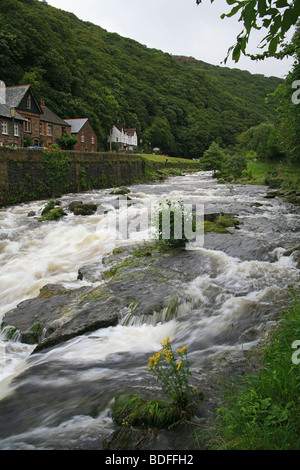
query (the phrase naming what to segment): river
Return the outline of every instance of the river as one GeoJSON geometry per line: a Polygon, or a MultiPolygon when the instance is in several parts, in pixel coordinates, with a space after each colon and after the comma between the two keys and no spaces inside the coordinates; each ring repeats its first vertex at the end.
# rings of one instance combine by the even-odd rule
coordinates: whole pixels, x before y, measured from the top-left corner
{"type": "MultiPolygon", "coordinates": [[[[167,200],[200,201],[206,212],[229,212],[237,215],[242,224],[228,234],[206,234],[203,245],[194,249],[202,256],[202,274],[182,287],[182,301],[175,318],[168,321],[133,322],[103,329],[76,338],[31,356],[34,346],[19,343],[17,335],[8,341],[2,333],[0,345],[0,449],[35,449],[101,449],[101,443],[116,427],[111,418],[111,407],[115,396],[122,392],[135,392],[145,396],[158,395],[159,389],[147,369],[148,358],[160,349],[161,342],[169,335],[175,348],[187,345],[193,383],[199,387],[209,374],[235,361],[240,361],[263,339],[274,324],[276,315],[290,300],[289,288],[299,285],[299,271],[293,254],[286,256],[287,251],[299,245],[300,214],[298,208],[280,198],[266,199],[268,188],[262,186],[218,184],[207,171],[169,178],[161,183],[132,185],[129,189],[133,203],[128,210],[128,216],[134,218],[149,204],[158,204],[167,200]]],[[[23,300],[37,296],[41,287],[49,283],[75,288],[91,284],[87,280],[77,280],[78,269],[87,264],[102,262],[103,258],[115,248],[124,244],[141,243],[150,236],[148,230],[135,231],[128,240],[120,239],[106,221],[112,214],[100,211],[90,216],[75,216],[70,212],[58,222],[39,222],[37,217],[27,217],[30,211],[40,214],[47,201],[36,201],[0,209],[0,319],[23,300]]],[[[108,189],[67,195],[59,199],[65,208],[75,199],[105,205],[117,198],[108,189]]]]}

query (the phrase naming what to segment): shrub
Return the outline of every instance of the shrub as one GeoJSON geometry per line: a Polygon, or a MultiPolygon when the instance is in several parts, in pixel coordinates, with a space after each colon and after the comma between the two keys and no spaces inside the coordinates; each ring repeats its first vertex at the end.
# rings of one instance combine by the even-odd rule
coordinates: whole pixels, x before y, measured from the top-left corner
{"type": "Polygon", "coordinates": [[[160,204],[160,208],[157,216],[158,228],[157,226],[159,240],[163,240],[165,244],[176,248],[185,246],[187,242],[191,241],[190,236],[196,231],[196,222],[194,214],[184,209],[182,201],[177,203],[173,203],[167,199],[166,205],[160,204]],[[191,228],[191,233],[186,234],[191,228]]]}

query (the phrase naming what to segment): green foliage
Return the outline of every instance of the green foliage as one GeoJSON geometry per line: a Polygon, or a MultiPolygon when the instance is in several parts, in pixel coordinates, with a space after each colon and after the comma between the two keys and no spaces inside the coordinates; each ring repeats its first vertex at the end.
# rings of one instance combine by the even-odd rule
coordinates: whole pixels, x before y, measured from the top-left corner
{"type": "Polygon", "coordinates": [[[299,341],[300,335],[300,307],[299,298],[296,297],[291,307],[282,314],[283,318],[279,325],[272,335],[263,352],[263,364],[258,372],[242,377],[236,382],[235,393],[228,389],[227,403],[218,410],[218,415],[221,419],[221,426],[218,430],[218,437],[213,445],[221,449],[272,450],[300,450],[300,410],[299,397],[300,369],[298,358],[299,354],[295,351],[294,342],[299,341]]]}
{"type": "Polygon", "coordinates": [[[194,214],[186,209],[183,205],[182,201],[175,203],[167,200],[165,205],[160,203],[160,208],[154,220],[158,233],[158,239],[163,241],[166,245],[176,248],[185,247],[187,242],[191,241],[196,229],[196,222],[194,214]]]}
{"type": "Polygon", "coordinates": [[[191,388],[188,382],[190,373],[187,355],[187,349],[185,346],[177,350],[178,357],[176,358],[171,346],[170,338],[168,337],[162,344],[162,349],[149,359],[148,370],[152,372],[160,383],[164,392],[176,406],[180,411],[185,410],[187,406],[191,403],[194,389],[191,388]]]}
{"type": "Polygon", "coordinates": [[[161,400],[150,400],[146,401],[139,396],[130,394],[132,395],[122,395],[116,398],[113,407],[113,416],[115,421],[119,424],[130,426],[151,427],[163,428],[171,426],[180,420],[181,416],[176,407],[171,403],[161,400]]]}
{"type": "Polygon", "coordinates": [[[246,158],[243,154],[239,153],[234,153],[230,155],[228,154],[222,163],[221,170],[217,173],[217,177],[226,181],[230,181],[238,179],[243,176],[243,171],[247,170],[247,163],[246,158]]]}
{"type": "Polygon", "coordinates": [[[66,179],[67,173],[69,169],[70,161],[69,157],[61,150],[44,150],[43,153],[43,160],[46,172],[47,178],[47,185],[51,196],[57,196],[66,191],[66,179]]]}
{"type": "MultiPolygon", "coordinates": [[[[227,59],[232,50],[232,57],[235,62],[239,61],[241,53],[247,55],[246,51],[251,32],[258,29],[265,28],[267,32],[266,36],[261,40],[261,48],[268,47],[264,54],[257,56],[260,58],[275,56],[279,46],[283,44],[286,34],[296,23],[300,15],[300,0],[293,0],[291,1],[285,0],[226,0],[228,5],[234,6],[228,14],[222,14],[220,18],[231,17],[239,13],[239,21],[243,23],[244,28],[237,37],[237,43],[229,48],[227,59]]],[[[201,4],[203,0],[196,0],[196,4],[201,4]]],[[[215,1],[211,0],[211,4],[215,1]]]]}
{"type": "Polygon", "coordinates": [[[61,149],[64,150],[73,150],[75,146],[78,142],[77,138],[75,136],[71,136],[66,133],[64,133],[61,138],[56,138],[56,141],[61,149]]]}
{"type": "Polygon", "coordinates": [[[1,0],[0,5],[0,77],[8,85],[30,83],[39,98],[44,99],[48,107],[62,118],[88,117],[98,137],[101,150],[108,149],[107,137],[112,125],[118,119],[129,127],[135,127],[145,150],[158,146],[163,153],[185,158],[200,158],[214,140],[222,146],[233,145],[238,134],[268,118],[272,121],[274,113],[274,104],[265,102],[265,97],[273,92],[282,81],[276,78],[268,78],[242,71],[217,67],[192,59],[175,57],[157,50],[149,49],[137,42],[106,31],[100,27],[80,20],[70,13],[59,10],[37,0],[25,3],[18,0],[1,0]]]}
{"type": "Polygon", "coordinates": [[[39,221],[44,221],[49,220],[51,221],[56,220],[60,218],[64,215],[65,215],[63,209],[59,207],[58,207],[51,210],[46,214],[39,218],[39,221]]]}
{"type": "Polygon", "coordinates": [[[205,171],[208,170],[220,170],[225,159],[225,153],[216,142],[212,142],[212,143],[209,148],[205,151],[203,156],[201,159],[201,169],[205,171]]]}
{"type": "Polygon", "coordinates": [[[299,88],[300,64],[300,24],[298,24],[291,43],[294,54],[294,63],[292,68],[286,78],[285,82],[278,87],[272,96],[277,100],[278,106],[277,110],[279,119],[278,132],[280,139],[280,150],[286,154],[290,162],[296,166],[299,166],[300,162],[300,111],[299,88]]]}
{"type": "Polygon", "coordinates": [[[237,140],[241,149],[248,151],[254,151],[259,159],[263,160],[276,161],[286,157],[284,152],[281,147],[280,140],[280,133],[278,127],[271,123],[264,122],[258,125],[259,126],[252,127],[243,133],[238,136],[237,140]]]}

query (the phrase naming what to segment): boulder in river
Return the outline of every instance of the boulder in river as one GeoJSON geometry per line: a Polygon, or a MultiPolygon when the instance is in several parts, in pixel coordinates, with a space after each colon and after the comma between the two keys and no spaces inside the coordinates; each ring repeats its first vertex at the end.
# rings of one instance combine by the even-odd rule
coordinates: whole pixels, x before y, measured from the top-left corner
{"type": "Polygon", "coordinates": [[[93,203],[84,203],[81,201],[73,201],[69,206],[69,210],[75,214],[76,215],[82,215],[84,216],[89,215],[93,215],[97,210],[98,205],[93,203]]]}

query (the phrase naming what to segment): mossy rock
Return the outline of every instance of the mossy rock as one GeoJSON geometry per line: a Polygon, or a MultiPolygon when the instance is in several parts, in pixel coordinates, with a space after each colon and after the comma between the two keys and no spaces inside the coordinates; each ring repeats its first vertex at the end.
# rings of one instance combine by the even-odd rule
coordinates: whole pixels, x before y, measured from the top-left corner
{"type": "Polygon", "coordinates": [[[69,210],[73,212],[75,216],[76,215],[83,215],[83,216],[87,215],[91,215],[95,213],[97,209],[97,204],[89,203],[84,203],[81,201],[73,201],[69,206],[69,210]]]}
{"type": "Polygon", "coordinates": [[[163,400],[143,400],[140,396],[132,394],[127,394],[117,397],[113,406],[113,417],[116,423],[131,426],[146,427],[166,428],[173,425],[181,420],[181,415],[177,408],[172,404],[163,400]]]}
{"type": "Polygon", "coordinates": [[[50,221],[59,219],[64,216],[66,215],[66,214],[63,209],[64,208],[59,207],[55,207],[47,212],[40,218],[39,217],[39,221],[43,221],[50,220],[50,221]]]}
{"type": "Polygon", "coordinates": [[[124,186],[122,186],[117,189],[112,190],[110,193],[111,194],[120,195],[124,195],[130,193],[130,189],[124,186]]]}

